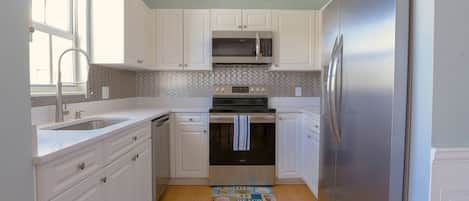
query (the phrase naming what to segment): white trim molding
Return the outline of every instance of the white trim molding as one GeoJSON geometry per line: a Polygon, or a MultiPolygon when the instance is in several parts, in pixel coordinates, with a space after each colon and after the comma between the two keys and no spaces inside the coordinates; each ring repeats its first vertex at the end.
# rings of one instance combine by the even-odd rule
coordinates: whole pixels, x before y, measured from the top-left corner
{"type": "Polygon", "coordinates": [[[430,201],[469,201],[469,148],[434,148],[433,151],[431,186],[430,201]]]}

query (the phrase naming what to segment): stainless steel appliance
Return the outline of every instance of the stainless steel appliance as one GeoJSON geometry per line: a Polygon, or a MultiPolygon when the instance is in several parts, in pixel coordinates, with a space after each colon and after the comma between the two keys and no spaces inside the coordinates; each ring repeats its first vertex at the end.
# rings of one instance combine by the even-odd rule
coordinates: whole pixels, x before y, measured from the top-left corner
{"type": "Polygon", "coordinates": [[[332,0],[323,13],[323,86],[321,128],[321,159],[319,201],[402,201],[405,196],[405,171],[406,115],[408,28],[409,1],[393,0],[332,0]]]}
{"type": "Polygon", "coordinates": [[[221,185],[273,185],[275,178],[275,149],[276,145],[275,132],[276,127],[275,120],[275,109],[268,108],[268,99],[266,95],[267,91],[265,87],[216,86],[215,91],[215,95],[213,99],[213,107],[210,111],[210,152],[209,183],[214,186],[221,185]],[[250,116],[250,143],[249,150],[245,151],[234,151],[233,147],[234,139],[234,118],[240,114],[250,116]]]}
{"type": "Polygon", "coordinates": [[[159,200],[166,190],[170,177],[170,119],[169,115],[164,115],[152,121],[152,165],[153,197],[155,201],[159,200]]]}
{"type": "Polygon", "coordinates": [[[259,32],[251,31],[214,31],[212,35],[212,62],[215,64],[268,64],[272,63],[273,53],[272,49],[273,47],[272,41],[273,36],[272,32],[264,31],[259,32]]]}

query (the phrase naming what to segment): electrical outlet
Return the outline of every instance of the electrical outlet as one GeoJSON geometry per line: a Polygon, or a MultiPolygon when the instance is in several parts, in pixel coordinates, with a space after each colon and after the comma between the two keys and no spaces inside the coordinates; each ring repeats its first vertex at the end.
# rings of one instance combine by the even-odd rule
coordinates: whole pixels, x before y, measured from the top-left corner
{"type": "Polygon", "coordinates": [[[302,95],[302,88],[300,87],[296,87],[295,90],[295,96],[297,97],[301,97],[302,95]]]}
{"type": "Polygon", "coordinates": [[[110,86],[103,86],[102,89],[102,99],[108,99],[110,98],[109,87],[110,86]]]}

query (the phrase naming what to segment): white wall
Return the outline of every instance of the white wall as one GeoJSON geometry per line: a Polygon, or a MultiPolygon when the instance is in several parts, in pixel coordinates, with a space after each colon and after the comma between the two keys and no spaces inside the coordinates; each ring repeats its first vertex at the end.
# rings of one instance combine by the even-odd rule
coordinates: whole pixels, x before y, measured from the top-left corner
{"type": "Polygon", "coordinates": [[[0,98],[0,161],[2,161],[0,165],[0,200],[5,201],[33,201],[32,152],[32,132],[30,116],[29,75],[28,41],[29,37],[27,28],[29,20],[28,14],[29,4],[29,0],[11,0],[0,2],[0,25],[1,29],[0,36],[0,94],[2,94],[0,98]]]}
{"type": "Polygon", "coordinates": [[[433,130],[433,137],[432,142],[434,147],[442,148],[457,147],[469,147],[469,47],[469,0],[437,0],[435,3],[435,47],[434,67],[433,130]]]}
{"type": "Polygon", "coordinates": [[[429,197],[430,181],[431,147],[432,125],[433,69],[433,42],[434,38],[433,34],[434,22],[433,18],[434,14],[434,0],[413,0],[411,15],[411,38],[409,55],[410,57],[410,67],[413,74],[409,76],[412,78],[412,120],[411,153],[409,201],[428,201],[429,197]]]}

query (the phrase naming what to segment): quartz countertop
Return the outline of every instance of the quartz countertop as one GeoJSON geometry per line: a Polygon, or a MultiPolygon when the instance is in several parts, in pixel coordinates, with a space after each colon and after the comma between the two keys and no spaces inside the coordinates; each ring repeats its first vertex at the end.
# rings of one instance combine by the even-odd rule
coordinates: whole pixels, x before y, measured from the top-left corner
{"type": "Polygon", "coordinates": [[[208,108],[140,108],[138,109],[128,110],[91,116],[78,120],[74,120],[61,123],[55,123],[38,126],[37,131],[37,154],[34,154],[33,159],[35,164],[43,163],[51,160],[55,158],[81,149],[85,146],[97,143],[106,138],[129,128],[154,119],[171,112],[185,112],[189,113],[198,112],[208,112],[208,108]],[[43,130],[47,128],[62,127],[82,122],[99,118],[128,119],[124,121],[101,129],[83,131],[43,130]]]}

